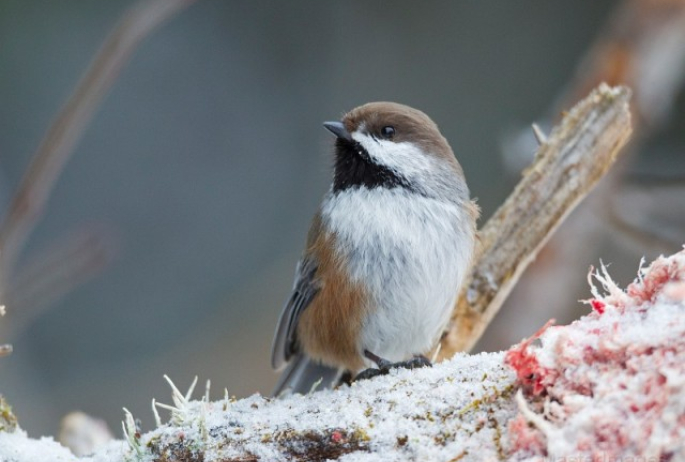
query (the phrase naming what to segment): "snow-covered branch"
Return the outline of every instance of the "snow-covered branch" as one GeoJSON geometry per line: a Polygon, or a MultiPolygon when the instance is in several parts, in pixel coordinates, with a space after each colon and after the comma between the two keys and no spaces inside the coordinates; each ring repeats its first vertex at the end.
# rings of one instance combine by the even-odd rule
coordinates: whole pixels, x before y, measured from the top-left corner
{"type": "Polygon", "coordinates": [[[229,397],[210,403],[206,393],[200,401],[190,401],[192,389],[185,395],[173,386],[173,407],[169,422],[141,435],[129,413],[124,424],[126,441],[112,441],[89,456],[78,458],[50,438],[32,440],[22,430],[0,432],[0,460],[16,462],[122,462],[127,461],[200,462],[314,460],[336,459],[350,462],[380,460],[480,461],[485,460],[683,460],[685,431],[685,250],[670,257],[657,259],[649,268],[640,269],[637,280],[624,291],[615,286],[605,269],[591,273],[602,289],[591,286],[590,313],[568,326],[545,326],[536,335],[505,352],[474,355],[461,354],[432,368],[394,371],[388,375],[329,390],[274,400],[257,395],[241,400],[229,397]]]}

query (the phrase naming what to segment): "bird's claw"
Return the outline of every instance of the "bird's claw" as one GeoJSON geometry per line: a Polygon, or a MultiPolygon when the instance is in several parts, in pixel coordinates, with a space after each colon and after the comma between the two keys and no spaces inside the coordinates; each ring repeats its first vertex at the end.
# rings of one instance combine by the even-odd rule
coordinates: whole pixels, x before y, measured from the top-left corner
{"type": "Polygon", "coordinates": [[[378,368],[369,368],[362,371],[355,377],[353,381],[365,380],[382,375],[386,375],[393,369],[399,368],[408,369],[414,369],[426,367],[432,367],[432,363],[425,356],[418,355],[408,360],[399,362],[392,363],[388,361],[383,361],[379,363],[378,368]]]}
{"type": "Polygon", "coordinates": [[[417,355],[409,360],[403,362],[397,363],[395,367],[400,367],[410,369],[414,369],[426,367],[432,367],[432,362],[425,357],[421,355],[417,355]]]}
{"type": "Polygon", "coordinates": [[[368,368],[359,373],[354,379],[354,382],[362,380],[366,380],[382,375],[386,375],[389,371],[389,370],[373,368],[368,368]]]}

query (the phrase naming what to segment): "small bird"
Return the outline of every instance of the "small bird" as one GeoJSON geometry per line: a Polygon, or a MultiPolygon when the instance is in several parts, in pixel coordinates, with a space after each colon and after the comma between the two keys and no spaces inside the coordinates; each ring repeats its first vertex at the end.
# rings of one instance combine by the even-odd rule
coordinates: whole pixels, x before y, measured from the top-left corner
{"type": "Polygon", "coordinates": [[[315,383],[327,387],[338,385],[344,373],[350,377],[366,368],[356,378],[366,378],[386,373],[393,367],[415,368],[431,364],[424,356],[437,344],[447,324],[461,284],[471,263],[479,208],[471,199],[462,169],[447,141],[440,133],[436,124],[423,112],[404,105],[388,102],[373,102],[354,108],[339,121],[323,123],[324,127],[336,136],[333,181],[314,218],[307,237],[305,249],[297,266],[293,290],[280,316],[272,348],[272,365],[277,371],[285,368],[274,391],[275,396],[287,393],[308,393],[315,383]]]}

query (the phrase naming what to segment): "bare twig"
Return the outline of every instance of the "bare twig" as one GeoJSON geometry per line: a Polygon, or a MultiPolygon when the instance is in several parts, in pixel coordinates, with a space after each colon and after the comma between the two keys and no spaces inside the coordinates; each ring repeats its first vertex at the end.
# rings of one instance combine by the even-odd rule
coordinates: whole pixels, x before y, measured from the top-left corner
{"type": "Polygon", "coordinates": [[[30,165],[9,208],[9,212],[0,225],[0,299],[4,298],[4,289],[13,272],[16,261],[31,231],[41,215],[55,182],[100,103],[139,42],[157,26],[195,0],[143,0],[130,9],[123,17],[110,35],[84,75],[72,95],[58,114],[36,152],[30,165]]]}
{"type": "Polygon", "coordinates": [[[64,238],[53,243],[50,248],[21,266],[17,271],[6,291],[5,296],[7,305],[12,307],[13,313],[10,329],[0,329],[1,333],[10,340],[16,338],[54,303],[73,289],[89,280],[105,268],[112,261],[112,243],[107,234],[95,229],[86,228],[70,234],[64,238]]]}
{"type": "Polygon", "coordinates": [[[476,342],[505,299],[524,270],[563,220],[603,176],[614,162],[619,151],[631,134],[629,103],[630,91],[624,87],[611,88],[602,84],[568,113],[540,147],[535,159],[514,191],[479,233],[480,243],[471,273],[459,298],[452,317],[452,326],[442,341],[441,358],[449,358],[457,351],[469,350],[476,342]]]}
{"type": "Polygon", "coordinates": [[[642,190],[661,189],[668,188],[681,189],[685,189],[685,175],[674,172],[653,173],[641,172],[629,172],[626,182],[631,185],[639,186],[642,190]]]}
{"type": "MultiPolygon", "coordinates": [[[[13,347],[12,349],[12,345],[8,344],[0,344],[0,357],[6,356],[12,353],[13,347]]],[[[0,317],[4,316],[5,314],[5,307],[4,305],[0,305],[0,317]]]]}
{"type": "Polygon", "coordinates": [[[547,142],[547,138],[543,131],[542,130],[537,124],[533,123],[532,126],[533,133],[535,137],[538,144],[539,145],[545,144],[547,142]]]}
{"type": "Polygon", "coordinates": [[[670,238],[666,233],[662,233],[657,229],[650,229],[643,226],[636,226],[625,218],[616,207],[609,206],[605,208],[606,212],[606,222],[611,228],[638,245],[642,248],[657,248],[667,250],[667,249],[676,248],[681,245],[681,241],[670,238]]]}
{"type": "Polygon", "coordinates": [[[11,344],[4,344],[0,345],[0,357],[7,356],[11,354],[13,350],[13,348],[11,344]]]}

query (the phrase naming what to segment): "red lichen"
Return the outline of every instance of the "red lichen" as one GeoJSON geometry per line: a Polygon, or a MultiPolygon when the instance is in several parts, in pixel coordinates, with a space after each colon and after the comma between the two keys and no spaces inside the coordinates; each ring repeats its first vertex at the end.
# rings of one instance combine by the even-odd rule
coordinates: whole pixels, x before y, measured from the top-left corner
{"type": "Polygon", "coordinates": [[[513,444],[512,451],[517,453],[518,451],[546,456],[546,448],[545,439],[541,432],[527,422],[523,416],[519,415],[511,421],[508,426],[509,437],[513,444]]]}
{"type": "Polygon", "coordinates": [[[635,282],[629,285],[626,291],[629,296],[637,303],[654,301],[655,295],[661,292],[663,288],[667,283],[680,282],[685,279],[685,269],[680,267],[678,259],[673,258],[659,257],[650,267],[642,279],[635,282]]]}
{"type": "Polygon", "coordinates": [[[343,436],[341,432],[339,431],[333,431],[331,434],[331,441],[335,443],[339,443],[343,440],[343,436]]]}
{"type": "Polygon", "coordinates": [[[531,391],[533,395],[540,395],[544,390],[544,384],[550,371],[540,365],[536,355],[529,348],[533,341],[539,338],[554,322],[554,320],[550,320],[531,337],[522,341],[517,345],[511,348],[505,355],[505,363],[514,369],[520,382],[531,391]]]}
{"type": "Polygon", "coordinates": [[[581,460],[637,460],[646,456],[654,460],[667,460],[685,455],[682,445],[685,434],[685,283],[685,250],[673,256],[658,259],[624,292],[620,291],[605,272],[597,278],[610,294],[602,296],[593,289],[595,297],[588,301],[594,312],[567,326],[557,326],[548,330],[549,323],[533,336],[514,347],[506,355],[506,362],[514,369],[532,404],[508,425],[511,460],[538,460],[541,456],[560,461],[571,455],[581,460]],[[531,344],[538,337],[541,343],[540,347],[532,349],[531,344]]]}
{"type": "Polygon", "coordinates": [[[599,300],[595,299],[591,299],[589,302],[591,305],[594,311],[596,311],[600,315],[604,313],[606,305],[605,303],[599,300]]]}

